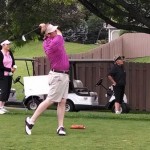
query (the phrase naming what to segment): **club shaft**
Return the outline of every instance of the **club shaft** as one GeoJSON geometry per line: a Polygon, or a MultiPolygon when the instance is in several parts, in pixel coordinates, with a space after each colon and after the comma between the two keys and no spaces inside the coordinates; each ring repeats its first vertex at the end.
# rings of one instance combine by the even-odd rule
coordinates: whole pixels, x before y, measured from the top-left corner
{"type": "Polygon", "coordinates": [[[29,34],[33,32],[38,29],[40,28],[38,27],[34,29],[25,34],[24,35],[24,36],[29,34]]]}

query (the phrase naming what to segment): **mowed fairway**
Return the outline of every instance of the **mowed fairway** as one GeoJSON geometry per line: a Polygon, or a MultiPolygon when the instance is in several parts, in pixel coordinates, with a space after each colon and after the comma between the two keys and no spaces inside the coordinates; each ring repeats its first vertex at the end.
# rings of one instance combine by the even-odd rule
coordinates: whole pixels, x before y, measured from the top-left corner
{"type": "Polygon", "coordinates": [[[149,121],[150,123],[150,118],[149,114],[132,114],[134,113],[126,114],[116,115],[109,112],[96,112],[90,111],[70,112],[66,113],[65,122],[65,126],[67,130],[67,136],[58,136],[56,133],[57,122],[55,110],[47,110],[38,120],[34,128],[31,136],[26,135],[24,129],[24,119],[32,114],[32,111],[20,110],[10,110],[9,114],[1,115],[0,118],[0,132],[1,136],[0,141],[0,149],[3,150],[44,150],[105,150],[150,150],[150,128],[149,121]],[[81,124],[85,125],[86,129],[70,129],[71,124],[81,124]]]}

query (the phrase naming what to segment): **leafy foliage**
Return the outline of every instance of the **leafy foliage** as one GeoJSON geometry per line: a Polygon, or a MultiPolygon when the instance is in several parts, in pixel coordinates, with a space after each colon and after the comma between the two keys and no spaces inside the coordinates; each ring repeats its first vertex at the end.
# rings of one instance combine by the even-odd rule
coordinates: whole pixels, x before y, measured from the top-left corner
{"type": "MultiPolygon", "coordinates": [[[[33,29],[38,25],[43,22],[47,23],[48,22],[58,25],[63,29],[68,28],[68,26],[72,26],[73,27],[77,25],[80,20],[80,19],[84,17],[84,13],[83,15],[78,8],[78,3],[72,2],[71,0],[62,2],[64,1],[50,0],[9,0],[9,2],[7,6],[3,3],[0,2],[1,6],[2,4],[6,7],[3,7],[6,12],[7,10],[7,21],[8,23],[6,27],[5,21],[6,23],[6,18],[2,17],[5,19],[1,20],[0,19],[0,24],[1,26],[0,31],[4,30],[5,31],[3,34],[3,38],[15,39],[21,39],[21,35],[28,32],[33,29]],[[7,31],[3,29],[7,27],[7,31]]],[[[3,15],[6,16],[6,14],[3,15]]]]}
{"type": "MultiPolygon", "coordinates": [[[[90,19],[91,14],[89,11],[85,10],[81,4],[74,0],[20,0],[7,0],[7,4],[3,1],[4,2],[0,2],[0,6],[2,7],[3,17],[1,17],[0,24],[0,29],[1,35],[0,40],[8,39],[13,40],[15,40],[15,42],[17,46],[21,46],[24,44],[21,40],[21,36],[27,33],[32,30],[36,27],[42,22],[46,23],[48,22],[60,26],[62,31],[74,30],[73,31],[73,35],[70,36],[71,40],[68,41],[74,41],[84,43],[89,39],[89,41],[96,41],[99,30],[99,26],[99,21],[95,20],[90,19]],[[94,28],[94,24],[97,26],[98,24],[98,27],[95,27],[94,28]],[[92,29],[91,27],[92,23],[93,25],[92,29]],[[91,40],[92,36],[94,38],[91,40]],[[89,30],[88,28],[89,25],[89,30]],[[83,31],[84,28],[84,33],[83,31]]],[[[39,30],[38,32],[28,35],[27,39],[32,39],[39,38],[39,37],[36,33],[40,34],[39,30]]],[[[102,21],[100,21],[100,26],[102,26],[102,21]]],[[[94,43],[92,42],[87,42],[90,43],[94,43]]]]}
{"type": "Polygon", "coordinates": [[[130,30],[141,32],[150,33],[150,10],[149,12],[150,5],[149,1],[145,0],[102,0],[77,0],[82,4],[90,11],[105,21],[106,23],[111,25],[119,29],[130,30]]]}
{"type": "MultiPolygon", "coordinates": [[[[48,22],[59,26],[63,32],[64,33],[69,30],[73,30],[73,33],[68,41],[72,41],[84,43],[94,43],[97,39],[99,33],[99,29],[103,26],[103,20],[99,21],[98,16],[94,21],[91,16],[91,14],[89,11],[85,10],[81,4],[74,0],[20,0],[7,0],[7,5],[4,1],[0,3],[3,12],[3,19],[0,20],[0,29],[1,35],[0,40],[8,39],[13,40],[15,40],[15,44],[19,46],[21,46],[26,43],[21,41],[21,37],[25,34],[37,27],[40,23],[44,22],[46,23],[48,22]]],[[[27,39],[35,39],[35,37],[39,39],[42,38],[39,36],[40,32],[40,31],[35,32],[37,33],[33,33],[27,36],[27,39]]]]}
{"type": "Polygon", "coordinates": [[[101,19],[94,15],[93,15],[89,16],[89,17],[87,21],[88,29],[88,36],[87,34],[88,38],[88,43],[95,43],[99,40],[106,39],[107,35],[107,33],[106,29],[103,28],[103,23],[104,23],[101,19]]]}
{"type": "Polygon", "coordinates": [[[74,30],[70,28],[67,30],[63,32],[63,35],[66,41],[73,42],[78,42],[85,43],[86,39],[87,41],[88,28],[87,23],[86,21],[81,19],[81,20],[78,25],[74,28],[74,30]]]}
{"type": "MultiPolygon", "coordinates": [[[[81,19],[84,19],[87,23],[89,27],[88,31],[90,32],[90,28],[92,29],[91,25],[90,20],[92,20],[91,16],[91,12],[106,22],[106,24],[109,24],[119,29],[149,33],[150,33],[150,10],[149,12],[150,5],[149,1],[145,0],[104,0],[63,0],[5,0],[1,0],[0,3],[1,12],[0,15],[0,30],[1,34],[0,36],[0,40],[6,39],[18,39],[17,43],[19,44],[19,40],[23,34],[31,30],[41,22],[48,22],[59,25],[63,31],[70,28],[74,29],[78,26],[81,19]],[[88,13],[83,7],[84,5],[89,11],[88,13]],[[78,4],[79,1],[82,5],[78,4]]],[[[97,34],[97,30],[93,32],[92,36],[97,34]]],[[[94,23],[99,27],[98,23],[94,21],[94,23]]],[[[91,36],[89,32],[89,37],[91,36]]]]}

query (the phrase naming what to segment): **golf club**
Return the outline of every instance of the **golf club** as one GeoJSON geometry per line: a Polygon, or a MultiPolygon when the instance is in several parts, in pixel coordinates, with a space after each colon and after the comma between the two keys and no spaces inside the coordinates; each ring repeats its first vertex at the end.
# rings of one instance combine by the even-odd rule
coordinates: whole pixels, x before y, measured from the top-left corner
{"type": "Polygon", "coordinates": [[[25,41],[26,41],[26,40],[25,36],[30,34],[40,28],[41,27],[38,27],[34,29],[23,35],[22,36],[22,40],[25,41]]]}
{"type": "MultiPolygon", "coordinates": [[[[22,39],[25,43],[27,41],[25,36],[30,34],[40,28],[41,27],[38,27],[34,29],[25,34],[22,35],[22,39]]],[[[57,29],[57,34],[62,36],[62,32],[61,31],[57,29]]]]}

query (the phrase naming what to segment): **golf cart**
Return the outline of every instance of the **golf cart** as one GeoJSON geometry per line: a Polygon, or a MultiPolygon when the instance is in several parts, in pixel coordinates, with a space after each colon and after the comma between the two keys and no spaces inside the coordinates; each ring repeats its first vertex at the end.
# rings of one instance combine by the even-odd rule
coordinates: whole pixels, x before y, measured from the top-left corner
{"type": "MultiPolygon", "coordinates": [[[[108,103],[106,105],[106,109],[109,109],[113,111],[111,112],[115,112],[115,106],[114,108],[115,98],[113,88],[113,86],[111,86],[108,88],[107,88],[102,84],[103,80],[103,78],[99,78],[101,79],[96,83],[96,86],[101,86],[106,90],[106,94],[105,97],[107,97],[108,101],[108,103]]],[[[127,103],[127,98],[125,94],[124,93],[123,101],[121,105],[121,113],[128,113],[130,110],[129,105],[127,103]]]]}
{"type": "Polygon", "coordinates": [[[66,104],[66,111],[70,112],[74,111],[85,110],[94,109],[98,107],[99,107],[98,98],[98,94],[95,92],[91,91],[86,87],[83,84],[81,80],[77,79],[76,62],[76,60],[71,60],[70,63],[70,79],[69,88],[69,92],[66,104]]]}
{"type": "MultiPolygon", "coordinates": [[[[70,73],[69,92],[66,104],[66,111],[77,111],[81,110],[92,109],[98,106],[98,96],[96,92],[93,92],[88,89],[89,88],[84,87],[82,82],[81,80],[77,80],[76,75],[76,67],[74,66],[74,62],[71,62],[70,60],[70,73]]],[[[24,89],[25,97],[28,97],[32,95],[40,97],[44,95],[47,95],[49,89],[48,80],[48,75],[41,75],[39,76],[31,76],[25,77],[23,78],[24,82],[24,89]]],[[[39,103],[39,98],[38,101],[39,103]]],[[[41,103],[41,98],[40,101],[41,103]]]]}
{"type": "MultiPolygon", "coordinates": [[[[26,66],[28,74],[28,76],[23,77],[23,84],[21,81],[21,76],[19,76],[15,79],[13,81],[14,84],[19,83],[23,88],[24,97],[23,100],[17,100],[17,93],[16,89],[13,89],[12,87],[9,99],[6,103],[5,105],[7,106],[11,106],[24,107],[30,110],[35,110],[38,106],[44,99],[47,94],[49,89],[48,80],[48,75],[30,76],[29,68],[27,62],[32,62],[33,74],[34,75],[34,66],[33,64],[35,60],[33,59],[29,59],[19,58],[21,59],[16,59],[16,61],[25,61],[26,66]]],[[[97,106],[98,104],[98,97],[96,92],[92,92],[88,89],[82,85],[84,84],[79,80],[75,80],[71,74],[72,74],[74,70],[72,68],[70,71],[70,75],[69,92],[66,104],[66,111],[77,111],[82,110],[91,109],[97,106]]]]}
{"type": "Polygon", "coordinates": [[[89,88],[84,87],[82,82],[81,80],[77,80],[73,79],[75,80],[71,81],[70,82],[69,92],[66,104],[66,111],[76,111],[83,110],[92,109],[98,106],[98,96],[96,92],[93,92],[88,89],[89,88]]]}
{"type": "MultiPolygon", "coordinates": [[[[30,109],[35,110],[38,106],[43,100],[43,95],[26,95],[22,97],[24,98],[20,100],[17,99],[18,90],[19,92],[21,87],[21,89],[23,94],[24,95],[24,85],[21,81],[21,76],[17,76],[14,80],[13,78],[13,84],[19,83],[22,86],[16,91],[16,89],[12,88],[11,89],[10,95],[8,100],[5,104],[5,106],[10,107],[10,106],[15,107],[24,107],[30,109]]],[[[29,69],[29,64],[27,63],[31,63],[33,70],[32,70],[34,75],[34,71],[33,62],[35,61],[34,59],[24,58],[15,58],[16,63],[18,61],[25,62],[26,67],[27,71],[27,75],[30,76],[31,76],[29,69]]]]}
{"type": "MultiPolygon", "coordinates": [[[[92,92],[90,91],[85,87],[83,87],[83,85],[81,81],[79,80],[74,80],[72,81],[74,82],[70,81],[69,86],[69,92],[66,104],[66,111],[76,111],[86,109],[90,109],[93,107],[98,105],[98,97],[96,92],[92,92]]],[[[49,89],[48,80],[48,75],[39,75],[41,76],[36,76],[24,77],[24,84],[25,96],[28,97],[32,97],[31,95],[34,95],[33,97],[36,98],[35,101],[40,102],[39,100],[42,100],[39,98],[38,100],[35,96],[36,95],[38,95],[38,97],[43,96],[47,94],[49,89]]],[[[28,106],[27,104],[27,107],[29,110],[28,106]]],[[[26,106],[26,103],[25,104],[26,106]]]]}
{"type": "MultiPolygon", "coordinates": [[[[103,105],[99,105],[98,100],[98,94],[95,92],[91,91],[87,88],[83,86],[83,84],[81,80],[77,79],[76,66],[76,60],[74,61],[70,61],[70,75],[69,92],[66,104],[66,111],[75,111],[91,109],[111,109],[114,113],[114,102],[115,98],[113,94],[113,90],[110,86],[108,90],[102,83],[103,80],[101,78],[99,81],[96,85],[97,86],[101,86],[105,89],[107,94],[106,95],[109,100],[103,107],[103,105]]],[[[15,80],[14,78],[14,83],[20,83],[24,88],[24,96],[23,100],[19,101],[16,98],[16,93],[17,93],[15,89],[12,89],[10,95],[9,100],[6,104],[7,106],[10,105],[16,105],[25,107],[32,110],[35,110],[38,106],[44,99],[48,92],[49,87],[48,82],[48,75],[30,76],[29,69],[27,63],[28,61],[32,62],[33,72],[33,75],[35,74],[34,71],[34,67],[33,63],[36,61],[33,59],[15,59],[18,60],[25,61],[28,74],[28,76],[23,77],[24,84],[20,81],[21,77],[22,76],[18,76],[15,80]]],[[[124,101],[121,106],[122,106],[122,112],[127,113],[129,112],[129,107],[127,103],[127,99],[125,94],[124,97],[124,101]]]]}

